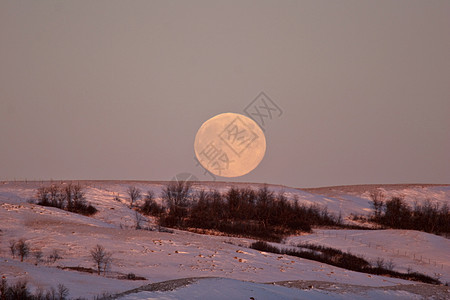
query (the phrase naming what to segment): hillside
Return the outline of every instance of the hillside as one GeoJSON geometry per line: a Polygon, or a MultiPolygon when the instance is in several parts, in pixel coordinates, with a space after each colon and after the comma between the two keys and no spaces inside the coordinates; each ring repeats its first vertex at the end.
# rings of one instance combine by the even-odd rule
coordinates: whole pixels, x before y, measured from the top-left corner
{"type": "MultiPolygon", "coordinates": [[[[263,252],[247,248],[254,240],[245,238],[203,235],[175,230],[171,233],[145,230],[135,230],[135,212],[129,208],[126,193],[128,186],[133,185],[144,191],[152,190],[158,198],[167,182],[95,181],[79,181],[85,188],[87,200],[100,211],[93,216],[87,217],[50,207],[43,207],[27,202],[41,185],[49,185],[49,182],[4,182],[0,184],[0,258],[0,274],[12,282],[25,278],[32,288],[48,288],[62,282],[69,290],[71,298],[84,297],[89,299],[104,292],[114,294],[169,280],[180,280],[179,288],[172,291],[153,286],[149,291],[123,294],[121,298],[130,299],[163,297],[172,298],[201,297],[207,290],[209,296],[219,299],[235,298],[242,294],[256,299],[305,298],[327,299],[341,297],[389,299],[396,298],[410,299],[428,295],[432,291],[443,298],[448,294],[448,289],[404,280],[355,272],[300,258],[263,252]],[[36,264],[31,256],[23,262],[12,258],[9,249],[9,241],[21,238],[30,243],[32,250],[41,249],[45,256],[54,249],[59,250],[63,258],[52,264],[36,264]],[[89,256],[89,250],[99,243],[114,254],[111,270],[106,277],[62,268],[73,267],[94,268],[89,256]],[[126,280],[117,278],[132,273],[146,280],[126,280]],[[191,280],[182,279],[199,277],[211,278],[191,280]],[[262,283],[278,282],[269,286],[262,283]],[[120,201],[113,200],[119,194],[120,201]]],[[[396,270],[403,271],[409,269],[439,278],[443,282],[450,282],[450,242],[446,238],[421,232],[401,230],[369,231],[316,229],[312,234],[290,237],[279,247],[287,247],[300,241],[330,246],[364,256],[371,261],[380,257],[393,261],[396,270]]],[[[346,217],[351,213],[368,213],[370,209],[369,195],[372,188],[384,189],[388,195],[401,194],[409,202],[431,199],[440,203],[448,203],[450,198],[450,186],[423,185],[334,187],[317,189],[299,189],[276,185],[268,185],[274,192],[283,192],[291,199],[298,198],[301,202],[325,205],[332,212],[346,217]]],[[[258,188],[263,184],[201,182],[194,185],[194,189],[215,189],[224,191],[233,186],[247,186],[258,188]]],[[[148,226],[155,227],[154,220],[148,217],[148,226]]]]}

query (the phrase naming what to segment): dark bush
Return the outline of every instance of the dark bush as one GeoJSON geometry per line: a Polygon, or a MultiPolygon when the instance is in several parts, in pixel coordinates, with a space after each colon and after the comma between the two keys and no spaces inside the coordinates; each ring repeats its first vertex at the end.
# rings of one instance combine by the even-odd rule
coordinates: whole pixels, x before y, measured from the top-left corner
{"type": "Polygon", "coordinates": [[[22,263],[23,262],[24,258],[28,257],[28,256],[30,252],[30,247],[28,243],[23,239],[20,239],[15,245],[16,251],[20,257],[22,263]]]}
{"type": "Polygon", "coordinates": [[[281,249],[275,246],[273,246],[264,241],[259,241],[251,244],[250,248],[261,251],[269,252],[277,254],[283,254],[317,261],[331,265],[355,271],[377,275],[389,276],[403,279],[423,282],[433,284],[441,284],[440,281],[424,274],[414,272],[402,273],[387,269],[383,263],[380,263],[373,267],[364,259],[349,253],[345,253],[340,250],[324,246],[307,244],[300,244],[296,247],[310,249],[310,251],[291,249],[281,249]]]}
{"type": "Polygon", "coordinates": [[[188,214],[189,207],[192,203],[192,198],[191,183],[187,181],[178,181],[176,182],[172,181],[164,187],[162,194],[162,198],[166,205],[168,211],[165,215],[160,217],[160,225],[170,227],[185,228],[185,220],[188,214]]]}
{"type": "MultiPolygon", "coordinates": [[[[300,232],[310,232],[312,226],[343,226],[340,219],[332,215],[324,208],[314,205],[307,206],[299,204],[298,198],[291,202],[281,193],[275,194],[265,186],[255,190],[248,188],[230,188],[226,193],[220,193],[216,191],[208,191],[201,190],[195,193],[191,192],[191,184],[184,182],[170,183],[165,188],[162,195],[167,211],[155,208],[159,213],[159,225],[184,229],[190,228],[215,230],[229,234],[250,237],[272,241],[280,241],[285,235],[300,232]]],[[[144,211],[152,211],[154,205],[151,197],[144,211]]]]}
{"type": "Polygon", "coordinates": [[[146,280],[146,278],[141,276],[138,276],[133,273],[129,273],[125,275],[119,277],[119,279],[134,280],[146,280]]]}
{"type": "Polygon", "coordinates": [[[273,253],[278,254],[282,253],[280,249],[276,247],[271,245],[264,241],[258,241],[251,244],[250,248],[261,251],[273,253]]]}
{"type": "Polygon", "coordinates": [[[129,186],[127,190],[127,193],[130,199],[130,208],[132,208],[134,202],[135,202],[140,199],[141,199],[142,196],[141,191],[140,189],[134,186],[129,186]]]}
{"type": "Polygon", "coordinates": [[[89,216],[95,214],[97,210],[93,205],[86,203],[85,193],[80,185],[74,185],[70,183],[64,186],[59,186],[54,184],[48,187],[43,187],[39,188],[36,194],[35,199],[36,204],[44,206],[48,206],[66,210],[72,212],[89,216]]]}
{"type": "Polygon", "coordinates": [[[0,284],[0,299],[5,300],[37,300],[46,299],[63,300],[67,299],[69,294],[69,290],[62,284],[58,284],[57,291],[53,287],[49,290],[45,291],[41,289],[36,290],[34,294],[29,291],[26,281],[19,281],[12,285],[9,285],[5,277],[2,277],[0,284]]]}
{"type": "Polygon", "coordinates": [[[372,205],[374,209],[374,212],[371,218],[372,221],[384,226],[392,228],[416,230],[439,234],[450,234],[450,212],[447,203],[441,206],[428,200],[421,204],[417,203],[412,209],[401,197],[393,197],[391,200],[385,201],[380,200],[380,197],[372,197],[372,205]]]}
{"type": "Polygon", "coordinates": [[[148,215],[159,216],[163,211],[162,207],[155,201],[153,192],[152,191],[148,191],[144,199],[144,203],[140,208],[140,210],[143,214],[148,215]]]}

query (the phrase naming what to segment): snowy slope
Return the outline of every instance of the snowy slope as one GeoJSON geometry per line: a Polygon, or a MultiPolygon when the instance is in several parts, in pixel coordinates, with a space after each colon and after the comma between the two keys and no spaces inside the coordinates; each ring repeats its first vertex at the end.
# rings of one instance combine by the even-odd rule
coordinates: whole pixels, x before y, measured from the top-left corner
{"type": "Polygon", "coordinates": [[[408,230],[316,230],[313,234],[301,236],[288,237],[285,241],[287,245],[310,244],[321,245],[336,248],[363,257],[370,262],[374,262],[380,258],[386,263],[392,260],[394,264],[394,270],[402,272],[406,272],[409,270],[426,274],[432,277],[439,277],[442,282],[450,282],[450,240],[446,238],[423,232],[408,230]]]}
{"type": "MultiPolygon", "coordinates": [[[[265,299],[269,300],[294,299],[303,299],[308,300],[321,299],[374,299],[378,300],[403,299],[407,300],[418,299],[423,299],[423,291],[418,294],[417,289],[401,289],[385,287],[381,288],[377,287],[362,287],[347,285],[340,285],[334,284],[325,289],[317,288],[313,285],[305,288],[290,288],[276,284],[267,284],[239,281],[231,279],[215,278],[202,279],[183,287],[169,291],[143,291],[136,293],[131,293],[118,299],[125,300],[150,299],[214,299],[218,300],[239,299],[265,299]]],[[[445,292],[440,292],[440,296],[445,298],[445,292]]],[[[426,289],[425,286],[420,289],[426,289]]]]}
{"type": "MultiPolygon", "coordinates": [[[[374,191],[381,191],[389,199],[393,196],[403,197],[408,204],[413,205],[415,201],[423,201],[427,199],[440,204],[450,204],[450,185],[371,185],[343,186],[303,189],[293,188],[280,185],[266,185],[276,193],[282,192],[290,199],[298,198],[301,203],[310,204],[316,204],[327,207],[329,211],[337,214],[341,213],[344,218],[351,213],[362,214],[367,214],[371,212],[370,199],[370,193],[374,191]]],[[[162,191],[167,182],[123,181],[72,181],[86,187],[88,200],[97,206],[112,208],[121,203],[111,201],[117,194],[124,205],[128,204],[126,190],[131,185],[135,186],[144,192],[153,191],[158,201],[162,191]]],[[[35,195],[36,189],[41,186],[49,186],[51,182],[34,182],[0,182],[0,202],[15,203],[23,203],[35,195]]],[[[262,188],[265,184],[253,183],[202,182],[198,182],[193,185],[193,190],[217,190],[224,193],[231,187],[250,187],[254,189],[262,188]]],[[[99,214],[96,218],[103,218],[107,221],[115,222],[114,211],[102,210],[103,214],[99,214]]],[[[54,181],[53,183],[60,184],[68,181],[54,181]]]]}
{"type": "MultiPolygon", "coordinates": [[[[195,277],[218,277],[222,279],[188,285],[184,291],[176,290],[167,294],[149,294],[145,297],[166,297],[170,299],[203,292],[207,290],[203,285],[210,287],[211,295],[217,298],[235,298],[234,290],[254,289],[256,296],[292,298],[290,293],[295,293],[294,298],[305,298],[329,299],[327,290],[292,290],[285,287],[261,285],[255,283],[286,281],[304,281],[331,282],[338,285],[352,284],[364,287],[386,287],[411,285],[416,283],[403,280],[358,273],[299,258],[261,252],[246,248],[253,241],[249,239],[201,235],[176,230],[172,233],[139,230],[134,230],[134,215],[125,196],[127,187],[132,184],[144,191],[152,190],[158,198],[165,182],[86,181],[80,182],[85,187],[87,199],[100,210],[94,217],[87,217],[47,207],[26,203],[40,185],[48,186],[50,182],[12,182],[0,184],[0,274],[10,280],[27,279],[33,287],[49,287],[62,283],[69,288],[71,297],[90,297],[106,292],[114,293],[126,291],[142,285],[168,280],[195,277]],[[59,249],[64,259],[50,265],[34,265],[31,257],[22,263],[11,257],[8,247],[10,240],[24,238],[31,244],[32,250],[41,249],[45,256],[54,249],[59,249]],[[113,253],[112,271],[106,277],[74,271],[62,270],[55,267],[94,267],[89,257],[89,252],[96,244],[100,244],[113,253]],[[148,279],[141,281],[119,280],[113,277],[133,273],[148,279]],[[118,193],[121,199],[120,203],[113,199],[118,193]]],[[[393,259],[399,271],[411,266],[412,270],[426,273],[432,276],[438,271],[443,281],[449,280],[448,240],[432,235],[410,231],[341,231],[319,230],[314,234],[288,238],[287,244],[308,241],[313,243],[324,244],[357,254],[363,254],[370,259],[381,256],[393,259]],[[415,253],[416,259],[410,258],[415,253]],[[423,260],[418,260],[420,254],[423,260]]],[[[363,193],[350,196],[356,199],[354,204],[331,197],[280,186],[269,186],[274,192],[284,191],[290,198],[297,197],[302,201],[327,205],[331,211],[340,211],[364,210],[358,203],[368,202],[363,193]]],[[[239,187],[246,186],[257,188],[262,184],[200,183],[194,189],[215,189],[224,191],[233,186],[239,187]]],[[[369,290],[367,295],[379,298],[383,295],[410,298],[409,291],[369,290]]],[[[427,190],[432,195],[438,195],[440,201],[448,201],[449,187],[432,187],[427,190]]],[[[413,188],[414,192],[426,197],[427,192],[413,188]]]]}
{"type": "MultiPolygon", "coordinates": [[[[395,196],[403,198],[408,205],[413,206],[415,201],[421,202],[426,200],[430,200],[441,205],[446,204],[450,204],[450,185],[410,184],[405,184],[401,185],[368,185],[342,186],[302,189],[302,190],[313,194],[317,196],[321,196],[332,200],[331,202],[339,201],[339,208],[342,212],[343,216],[347,216],[351,213],[360,214],[366,214],[371,212],[370,200],[370,194],[377,191],[382,193],[386,199],[390,199],[395,196]]],[[[335,211],[335,205],[329,207],[331,211],[335,211]]]]}

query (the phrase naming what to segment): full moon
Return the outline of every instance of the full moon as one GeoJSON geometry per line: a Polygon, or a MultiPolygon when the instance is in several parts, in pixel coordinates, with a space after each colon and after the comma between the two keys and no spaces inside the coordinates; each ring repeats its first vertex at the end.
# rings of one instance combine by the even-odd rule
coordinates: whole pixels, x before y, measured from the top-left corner
{"type": "Polygon", "coordinates": [[[235,113],[224,113],[215,116],[205,121],[199,129],[195,137],[194,148],[197,159],[204,168],[215,175],[226,177],[236,177],[244,175],[255,169],[264,157],[266,148],[266,140],[263,132],[256,122],[249,118],[243,115],[235,113]]]}

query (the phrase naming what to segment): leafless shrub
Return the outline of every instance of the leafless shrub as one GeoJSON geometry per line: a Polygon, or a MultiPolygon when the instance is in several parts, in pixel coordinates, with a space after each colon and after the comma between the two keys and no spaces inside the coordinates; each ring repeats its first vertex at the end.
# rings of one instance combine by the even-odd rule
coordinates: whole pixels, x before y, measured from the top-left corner
{"type": "Polygon", "coordinates": [[[85,194],[81,185],[77,184],[75,185],[70,183],[65,186],[60,186],[53,184],[47,187],[42,187],[38,189],[35,198],[38,205],[54,207],[72,212],[81,214],[86,215],[91,215],[96,213],[97,209],[86,201],[85,194]]]}
{"type": "Polygon", "coordinates": [[[390,271],[393,271],[394,267],[395,269],[395,264],[391,258],[389,261],[385,263],[385,268],[390,271]]]}
{"type": "Polygon", "coordinates": [[[375,266],[380,269],[384,269],[385,268],[385,264],[384,259],[380,258],[376,258],[378,259],[375,262],[375,266]]]}
{"type": "Polygon", "coordinates": [[[130,209],[133,205],[133,203],[140,199],[141,199],[142,195],[140,189],[134,186],[129,186],[127,190],[128,195],[130,199],[130,209]]]}
{"type": "Polygon", "coordinates": [[[22,263],[24,259],[25,258],[29,255],[30,249],[29,245],[24,239],[20,239],[16,244],[15,246],[18,254],[20,257],[22,263]]]}
{"type": "Polygon", "coordinates": [[[9,243],[9,247],[12,257],[15,258],[16,252],[16,241],[14,240],[10,240],[9,243]]]}
{"type": "Polygon", "coordinates": [[[374,216],[375,220],[379,220],[381,216],[383,207],[385,200],[385,196],[383,192],[379,190],[377,190],[370,193],[370,197],[372,201],[371,205],[373,206],[374,212],[374,216]]]}
{"type": "Polygon", "coordinates": [[[32,253],[35,260],[35,265],[37,265],[43,261],[43,252],[40,250],[34,250],[36,251],[32,251],[34,252],[32,253]]]}
{"type": "Polygon", "coordinates": [[[152,191],[148,191],[144,198],[144,204],[140,207],[140,211],[146,215],[148,215],[159,216],[162,212],[163,210],[161,206],[157,204],[154,198],[154,194],[152,191]]]}
{"type": "Polygon", "coordinates": [[[66,300],[69,294],[69,290],[62,284],[59,284],[57,290],[52,287],[45,292],[43,288],[39,287],[35,290],[34,294],[30,292],[27,281],[19,281],[12,285],[9,285],[4,275],[0,283],[0,299],[5,300],[14,300],[18,299],[23,300],[66,300]]]}
{"type": "Polygon", "coordinates": [[[50,263],[54,263],[58,260],[63,258],[64,257],[60,256],[59,251],[57,249],[53,249],[53,251],[51,253],[47,258],[47,262],[50,263]]]}
{"type": "Polygon", "coordinates": [[[99,276],[102,270],[106,275],[106,271],[110,268],[112,261],[112,253],[106,251],[104,247],[101,245],[97,244],[90,252],[91,258],[96,265],[97,267],[97,273],[99,276]]]}
{"type": "Polygon", "coordinates": [[[58,284],[57,289],[57,296],[59,300],[61,300],[66,299],[66,298],[69,294],[69,289],[62,284],[58,284]]]}
{"type": "Polygon", "coordinates": [[[135,211],[135,220],[136,224],[135,229],[137,230],[142,229],[142,222],[146,220],[145,219],[139,212],[135,211]]]}

